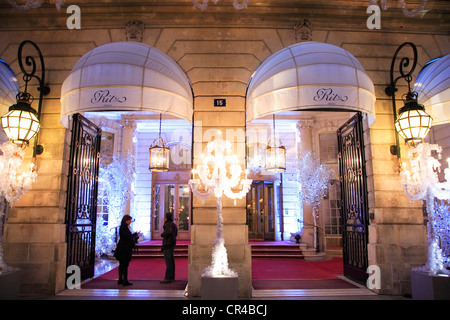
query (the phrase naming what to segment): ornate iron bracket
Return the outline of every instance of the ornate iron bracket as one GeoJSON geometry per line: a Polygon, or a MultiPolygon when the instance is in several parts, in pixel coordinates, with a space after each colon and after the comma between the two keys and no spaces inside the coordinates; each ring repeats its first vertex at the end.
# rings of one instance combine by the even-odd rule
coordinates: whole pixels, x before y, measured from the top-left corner
{"type": "MultiPolygon", "coordinates": [[[[408,82],[409,91],[411,91],[410,84],[412,80],[412,74],[416,68],[417,62],[417,49],[414,43],[409,42],[405,42],[397,48],[392,60],[390,70],[390,83],[385,89],[385,93],[392,98],[393,109],[394,117],[394,123],[397,118],[397,111],[395,93],[399,90],[395,87],[398,80],[403,79],[408,82]],[[394,69],[397,57],[399,53],[405,46],[409,46],[413,52],[413,59],[411,67],[410,64],[410,58],[405,56],[400,61],[399,67],[399,71],[400,75],[394,79],[394,69]],[[407,72],[407,67],[410,67],[409,71],[407,72]]],[[[396,145],[391,145],[390,150],[391,154],[395,155],[400,159],[400,147],[398,135],[396,133],[396,145]]]]}
{"type": "MultiPolygon", "coordinates": [[[[23,78],[25,82],[24,94],[28,94],[27,91],[29,81],[34,78],[38,81],[39,85],[37,89],[39,92],[39,100],[38,102],[37,117],[39,121],[40,119],[43,97],[50,93],[50,88],[45,85],[45,65],[43,57],[41,52],[38,46],[34,42],[29,40],[25,40],[19,45],[18,52],[18,58],[19,66],[23,74],[23,78]],[[36,75],[37,68],[36,67],[36,61],[34,57],[30,55],[23,58],[23,54],[22,52],[25,45],[30,44],[37,52],[41,68],[41,73],[40,77],[36,75]]],[[[37,155],[42,154],[43,150],[42,146],[37,144],[37,136],[36,136],[33,149],[33,159],[37,155]]]]}

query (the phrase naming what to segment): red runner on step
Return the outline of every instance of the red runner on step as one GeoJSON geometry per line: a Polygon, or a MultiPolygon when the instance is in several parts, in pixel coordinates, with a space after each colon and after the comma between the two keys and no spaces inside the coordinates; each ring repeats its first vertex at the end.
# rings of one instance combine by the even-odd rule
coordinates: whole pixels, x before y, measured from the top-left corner
{"type": "MultiPolygon", "coordinates": [[[[252,271],[253,285],[255,289],[299,289],[322,288],[328,289],[353,287],[349,283],[335,276],[343,274],[343,265],[342,258],[335,257],[330,259],[321,261],[307,261],[300,259],[252,259],[252,271]]],[[[131,261],[129,268],[129,280],[135,284],[127,288],[131,289],[170,290],[183,290],[187,284],[188,274],[188,259],[184,258],[175,259],[176,267],[176,281],[170,284],[160,284],[159,280],[164,279],[165,269],[164,259],[135,259],[131,261]]],[[[118,272],[116,268],[82,285],[82,288],[124,288],[122,286],[117,285],[118,272]]]]}

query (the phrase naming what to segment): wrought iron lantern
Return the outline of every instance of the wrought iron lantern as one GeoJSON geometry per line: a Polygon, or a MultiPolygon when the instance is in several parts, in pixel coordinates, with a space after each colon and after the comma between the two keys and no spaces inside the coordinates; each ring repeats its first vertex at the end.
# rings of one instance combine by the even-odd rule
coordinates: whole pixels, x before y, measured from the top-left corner
{"type": "Polygon", "coordinates": [[[39,130],[41,125],[37,117],[37,111],[31,107],[31,102],[30,95],[24,92],[17,93],[17,103],[13,105],[9,108],[9,112],[2,116],[1,121],[3,129],[11,142],[20,145],[28,145],[29,141],[34,138],[39,130]]]}
{"type": "Polygon", "coordinates": [[[417,93],[413,92],[408,92],[405,99],[405,104],[399,111],[399,115],[395,122],[395,130],[404,138],[407,143],[413,144],[422,142],[425,137],[431,129],[432,120],[431,116],[426,113],[423,105],[419,105],[417,101],[417,93]]]}
{"type": "MultiPolygon", "coordinates": [[[[423,141],[423,140],[430,130],[432,121],[432,118],[425,111],[424,105],[418,105],[417,94],[418,93],[411,91],[412,72],[413,73],[417,64],[417,48],[412,42],[406,42],[397,48],[391,63],[390,76],[391,82],[385,90],[386,94],[392,98],[394,117],[394,121],[395,129],[408,144],[414,145],[423,141]],[[408,91],[404,96],[404,106],[399,111],[397,116],[395,93],[397,91],[396,84],[399,79],[404,79],[408,85],[408,91]],[[410,65],[410,57],[403,57],[400,61],[399,69],[400,75],[394,79],[394,66],[399,52],[404,46],[409,46],[413,52],[413,58],[411,67],[410,65]],[[409,71],[404,69],[410,67],[409,71]]],[[[391,153],[400,157],[400,148],[398,140],[398,136],[396,136],[397,142],[395,146],[391,146],[391,153]]]]}
{"type": "MultiPolygon", "coordinates": [[[[40,50],[34,42],[27,40],[19,44],[18,55],[19,65],[24,75],[25,87],[23,92],[19,92],[16,96],[17,103],[11,106],[6,114],[1,117],[1,122],[3,129],[11,142],[24,146],[28,145],[30,140],[36,136],[41,126],[39,119],[43,96],[50,92],[49,86],[45,86],[45,67],[42,54],[40,50]],[[22,52],[23,48],[26,44],[30,44],[37,52],[41,66],[41,77],[36,76],[36,62],[33,56],[27,56],[24,62],[32,70],[28,72],[23,65],[22,52]],[[38,104],[37,112],[31,105],[34,99],[32,95],[27,92],[28,83],[32,78],[36,78],[39,83],[38,90],[40,93],[38,104]]],[[[33,152],[33,158],[37,154],[41,154],[43,150],[42,146],[38,145],[36,139],[33,152]]]]}
{"type": "Polygon", "coordinates": [[[169,160],[170,148],[166,144],[165,140],[161,136],[161,131],[162,113],[160,115],[159,137],[153,141],[152,145],[149,149],[150,157],[149,166],[149,170],[153,172],[167,172],[169,169],[169,160]]]}
{"type": "Polygon", "coordinates": [[[265,165],[266,171],[275,173],[282,172],[286,171],[286,148],[282,144],[280,140],[275,137],[275,115],[273,115],[273,138],[270,140],[265,152],[265,165]]]}

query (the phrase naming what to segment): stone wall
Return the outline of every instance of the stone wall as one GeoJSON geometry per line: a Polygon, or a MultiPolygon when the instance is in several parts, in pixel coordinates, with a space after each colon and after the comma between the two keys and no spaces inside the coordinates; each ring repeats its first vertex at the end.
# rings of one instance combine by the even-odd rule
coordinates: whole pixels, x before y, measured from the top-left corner
{"type": "MultiPolygon", "coordinates": [[[[39,143],[44,146],[44,153],[37,157],[38,183],[12,208],[5,231],[5,258],[8,263],[22,268],[22,293],[52,294],[64,290],[66,249],[64,222],[70,133],[60,123],[60,99],[61,86],[76,61],[85,53],[97,46],[107,43],[125,40],[124,24],[114,27],[92,26],[79,30],[67,30],[62,27],[46,28],[44,21],[33,28],[8,26],[0,29],[0,56],[18,74],[17,47],[22,40],[29,39],[37,43],[45,58],[50,95],[44,99],[42,114],[42,128],[39,134],[39,143]]],[[[419,65],[415,75],[427,61],[450,51],[448,36],[436,34],[397,32],[359,28],[354,31],[323,27],[313,30],[313,40],[334,44],[347,50],[359,60],[375,84],[377,97],[376,110],[377,121],[370,129],[365,129],[366,155],[370,210],[375,215],[369,231],[369,264],[380,265],[382,284],[379,293],[400,294],[409,293],[409,268],[425,263],[426,253],[422,211],[420,202],[411,202],[400,189],[397,158],[389,153],[389,148],[395,141],[392,106],[383,89],[389,81],[389,70],[392,57],[397,47],[405,41],[413,41],[419,49],[419,65]]],[[[258,29],[248,24],[240,28],[234,20],[229,24],[204,26],[198,21],[190,26],[153,26],[149,24],[144,32],[143,42],[156,47],[175,59],[190,78],[194,94],[194,163],[198,162],[199,156],[205,145],[204,136],[211,129],[245,130],[245,100],[246,88],[252,74],[261,63],[273,53],[295,42],[293,26],[263,27],[260,20],[258,29]],[[226,108],[214,108],[213,98],[226,98],[226,108]]],[[[245,218],[245,199],[236,202],[224,199],[224,232],[229,255],[230,266],[239,272],[239,297],[251,297],[251,257],[245,218]]],[[[200,273],[210,262],[215,230],[215,201],[209,198],[203,206],[200,199],[194,199],[193,221],[189,259],[189,291],[194,296],[200,293],[200,273]]],[[[245,139],[241,137],[236,140],[236,151],[243,165],[245,157],[245,139]]],[[[21,75],[17,74],[22,85],[21,75]]]]}

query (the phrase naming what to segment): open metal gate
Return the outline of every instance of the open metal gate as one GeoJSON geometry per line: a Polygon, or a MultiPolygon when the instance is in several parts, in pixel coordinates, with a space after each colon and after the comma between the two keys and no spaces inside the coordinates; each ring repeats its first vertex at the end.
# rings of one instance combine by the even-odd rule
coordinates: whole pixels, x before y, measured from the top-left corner
{"type": "Polygon", "coordinates": [[[338,141],[339,163],[339,171],[341,187],[341,211],[343,251],[344,275],[365,284],[367,277],[368,258],[367,254],[368,234],[368,207],[363,135],[362,120],[362,114],[359,112],[337,130],[338,141]]]}
{"type": "Polygon", "coordinates": [[[91,122],[79,114],[74,114],[73,119],[71,146],[69,166],[66,210],[67,240],[67,266],[74,265],[79,266],[81,273],[81,278],[86,279],[94,275],[97,201],[99,162],[101,135],[101,130],[91,122]]]}

